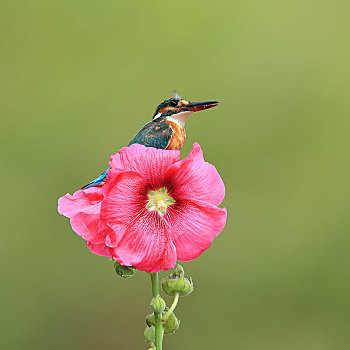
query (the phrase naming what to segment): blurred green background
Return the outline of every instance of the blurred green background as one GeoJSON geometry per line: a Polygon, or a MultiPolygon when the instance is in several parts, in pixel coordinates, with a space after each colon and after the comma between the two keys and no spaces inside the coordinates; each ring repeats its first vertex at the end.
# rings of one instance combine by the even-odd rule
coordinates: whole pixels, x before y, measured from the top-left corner
{"type": "Polygon", "coordinates": [[[165,349],[319,350],[350,349],[349,208],[349,126],[349,33],[349,1],[343,1],[170,1],[88,1],[44,0],[4,1],[0,3],[1,208],[1,349],[148,349],[143,337],[144,322],[151,294],[149,276],[143,272],[128,280],[118,279],[109,260],[90,253],[83,240],[71,230],[68,219],[57,214],[57,198],[68,192],[72,193],[104,170],[111,154],[129,142],[139,128],[151,118],[157,104],[168,97],[177,89],[183,98],[192,100],[219,99],[220,107],[193,115],[187,125],[187,141],[181,155],[187,154],[196,140],[203,146],[206,159],[217,166],[226,184],[225,206],[229,213],[227,226],[208,251],[195,261],[184,264],[186,272],[194,278],[195,292],[181,301],[176,314],[183,321],[177,334],[165,338],[165,349]]]}

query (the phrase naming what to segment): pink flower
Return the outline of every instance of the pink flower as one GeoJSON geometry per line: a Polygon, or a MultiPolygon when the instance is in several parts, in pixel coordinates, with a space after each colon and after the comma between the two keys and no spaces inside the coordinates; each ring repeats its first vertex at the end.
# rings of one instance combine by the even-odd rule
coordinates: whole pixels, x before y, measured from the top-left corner
{"type": "Polygon", "coordinates": [[[140,270],[156,272],[174,267],[177,260],[188,261],[195,259],[210,246],[213,240],[225,227],[227,211],[217,207],[223,200],[225,193],[224,185],[215,167],[204,161],[200,146],[195,143],[191,152],[184,160],[180,160],[180,152],[150,148],[137,144],[133,144],[112,155],[106,183],[102,186],[77,191],[73,195],[67,194],[59,199],[58,211],[69,218],[74,231],[86,240],[88,248],[95,254],[111,257],[122,265],[133,266],[140,270]]]}

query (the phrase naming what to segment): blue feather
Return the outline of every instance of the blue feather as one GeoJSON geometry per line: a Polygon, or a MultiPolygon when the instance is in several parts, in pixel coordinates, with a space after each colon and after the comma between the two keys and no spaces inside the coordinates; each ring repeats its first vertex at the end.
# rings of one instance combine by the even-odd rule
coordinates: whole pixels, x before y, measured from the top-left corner
{"type": "Polygon", "coordinates": [[[92,181],[88,184],[82,187],[81,189],[85,189],[96,186],[103,184],[106,176],[107,176],[107,173],[110,168],[107,169],[107,170],[94,180],[92,181]]]}

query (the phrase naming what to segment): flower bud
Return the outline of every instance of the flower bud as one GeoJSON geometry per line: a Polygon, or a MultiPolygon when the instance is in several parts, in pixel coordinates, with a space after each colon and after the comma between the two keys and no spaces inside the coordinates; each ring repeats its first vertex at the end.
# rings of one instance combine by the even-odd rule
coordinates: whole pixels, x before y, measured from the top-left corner
{"type": "Polygon", "coordinates": [[[181,265],[177,265],[173,273],[162,280],[162,288],[164,292],[168,295],[173,296],[177,293],[181,296],[185,296],[190,294],[193,290],[193,283],[191,279],[189,281],[188,279],[184,277],[184,270],[182,266],[181,265]]]}
{"type": "Polygon", "coordinates": [[[161,296],[158,295],[157,297],[153,297],[150,304],[151,308],[154,312],[160,313],[163,312],[166,306],[166,304],[164,300],[161,296]]]}
{"type": "MultiPolygon", "coordinates": [[[[164,334],[169,334],[173,333],[179,328],[180,322],[177,318],[174,313],[171,313],[166,320],[167,321],[162,321],[162,326],[164,330],[164,334]]],[[[155,320],[154,313],[150,314],[146,317],[146,323],[148,327],[150,330],[146,329],[145,332],[145,336],[147,340],[146,331],[147,330],[147,334],[151,333],[151,328],[154,328],[155,324],[155,320]]],[[[166,313],[169,309],[170,308],[166,307],[163,313],[163,317],[164,317],[166,313]]]]}
{"type": "Polygon", "coordinates": [[[155,326],[155,320],[154,313],[150,314],[146,317],[146,323],[148,326],[149,327],[155,326]]]}
{"type": "Polygon", "coordinates": [[[117,261],[114,261],[114,266],[116,273],[120,276],[124,278],[128,278],[133,276],[136,272],[136,270],[134,267],[130,267],[119,264],[117,261]]]}
{"type": "Polygon", "coordinates": [[[155,330],[154,326],[150,327],[146,327],[145,332],[144,330],[144,335],[147,340],[151,343],[153,343],[155,339],[155,330]]]}
{"type": "MultiPolygon", "coordinates": [[[[171,334],[173,333],[179,328],[180,322],[177,318],[174,313],[171,313],[165,322],[163,322],[164,334],[171,334]]],[[[164,309],[167,311],[168,308],[164,309]]]]}

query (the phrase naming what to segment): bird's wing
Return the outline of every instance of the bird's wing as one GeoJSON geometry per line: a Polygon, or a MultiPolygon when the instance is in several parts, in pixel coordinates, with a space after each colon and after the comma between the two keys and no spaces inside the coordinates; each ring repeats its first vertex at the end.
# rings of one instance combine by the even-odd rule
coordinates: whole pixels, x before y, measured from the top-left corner
{"type": "Polygon", "coordinates": [[[129,144],[130,145],[135,143],[143,145],[147,147],[152,147],[160,149],[166,149],[171,140],[172,135],[173,131],[171,126],[167,124],[165,120],[160,121],[152,121],[144,125],[129,144]]]}

